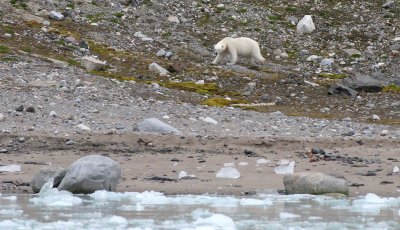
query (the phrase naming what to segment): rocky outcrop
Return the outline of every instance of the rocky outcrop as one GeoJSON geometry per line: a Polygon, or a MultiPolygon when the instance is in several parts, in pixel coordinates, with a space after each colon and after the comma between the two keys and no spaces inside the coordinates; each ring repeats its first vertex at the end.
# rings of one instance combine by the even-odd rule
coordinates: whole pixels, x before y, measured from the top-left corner
{"type": "Polygon", "coordinates": [[[90,155],[82,158],[76,161],[67,168],[67,171],[65,176],[58,187],[59,190],[66,190],[73,193],[78,194],[87,194],[92,193],[98,190],[116,191],[115,190],[121,177],[121,170],[119,164],[110,158],[98,155],[90,155]]]}

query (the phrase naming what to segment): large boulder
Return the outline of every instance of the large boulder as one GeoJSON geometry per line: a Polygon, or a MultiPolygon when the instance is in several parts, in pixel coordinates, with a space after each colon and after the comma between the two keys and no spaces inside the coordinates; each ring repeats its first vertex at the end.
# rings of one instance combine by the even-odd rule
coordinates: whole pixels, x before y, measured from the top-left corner
{"type": "Polygon", "coordinates": [[[172,133],[178,135],[182,135],[182,132],[168,124],[164,123],[164,122],[159,120],[155,118],[147,118],[140,122],[136,125],[135,131],[136,130],[141,132],[160,133],[172,133]]]}
{"type": "Polygon", "coordinates": [[[316,29],[315,25],[312,19],[312,16],[310,15],[305,15],[299,22],[297,25],[297,32],[300,33],[310,33],[316,29]]]}
{"type": "Polygon", "coordinates": [[[91,56],[86,56],[82,57],[80,64],[87,70],[90,71],[97,71],[104,70],[106,67],[106,62],[100,60],[95,57],[91,56]]]}
{"type": "Polygon", "coordinates": [[[347,181],[343,179],[321,173],[313,172],[299,172],[301,173],[287,174],[284,176],[283,181],[285,188],[285,194],[313,194],[315,195],[331,193],[339,193],[343,194],[348,195],[349,191],[349,185],[347,181]]]}
{"type": "Polygon", "coordinates": [[[54,185],[52,186],[56,187],[58,186],[65,175],[67,171],[63,168],[59,167],[44,167],[46,168],[42,168],[39,172],[35,174],[30,184],[32,188],[33,192],[38,193],[44,184],[51,179],[54,178],[54,185]]]}
{"type": "Polygon", "coordinates": [[[355,90],[345,86],[341,85],[334,85],[330,87],[328,93],[330,95],[346,95],[353,98],[357,96],[358,95],[358,91],[355,90]]]}
{"type": "Polygon", "coordinates": [[[383,86],[382,82],[379,81],[375,79],[368,75],[362,74],[356,74],[355,76],[346,78],[342,80],[342,85],[343,85],[358,91],[371,92],[378,92],[382,91],[383,86]]]}
{"type": "Polygon", "coordinates": [[[58,187],[59,190],[66,190],[73,193],[78,194],[87,194],[92,193],[98,190],[116,191],[115,190],[121,177],[121,170],[119,164],[115,161],[107,157],[102,156],[98,155],[90,155],[82,158],[76,161],[68,167],[67,172],[65,176],[58,187]]]}

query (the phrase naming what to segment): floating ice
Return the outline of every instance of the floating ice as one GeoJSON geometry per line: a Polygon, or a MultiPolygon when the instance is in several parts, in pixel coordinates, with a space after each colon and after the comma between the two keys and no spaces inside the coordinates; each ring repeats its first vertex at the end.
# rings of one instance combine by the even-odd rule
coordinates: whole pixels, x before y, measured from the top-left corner
{"type": "Polygon", "coordinates": [[[21,171],[21,169],[20,165],[10,164],[11,165],[1,166],[0,167],[0,172],[14,172],[21,171]]]}
{"type": "Polygon", "coordinates": [[[259,159],[255,162],[258,164],[266,164],[271,162],[272,161],[262,158],[260,159],[259,159]]]}
{"type": "Polygon", "coordinates": [[[52,188],[53,184],[53,180],[50,180],[44,184],[41,189],[38,195],[39,196],[34,197],[28,200],[31,202],[38,205],[55,206],[65,207],[66,206],[73,206],[82,203],[82,199],[73,195],[71,192],[65,191],[60,191],[56,188],[52,188]]]}
{"type": "Polygon", "coordinates": [[[281,220],[282,219],[288,219],[299,218],[302,216],[286,212],[280,212],[279,216],[281,220]]]}
{"type": "MultiPolygon", "coordinates": [[[[225,215],[221,214],[215,214],[211,216],[206,218],[200,218],[193,222],[192,225],[198,227],[195,229],[202,230],[206,230],[211,229],[209,230],[215,229],[215,230],[219,229],[223,230],[224,229],[234,230],[237,229],[236,225],[233,220],[229,217],[225,215]]],[[[183,228],[186,229],[194,229],[192,228],[183,228]]]]}
{"type": "Polygon", "coordinates": [[[22,210],[8,209],[1,209],[0,211],[0,215],[3,216],[19,216],[23,214],[23,211],[22,210]]]}
{"type": "Polygon", "coordinates": [[[259,199],[249,198],[244,198],[240,199],[240,205],[245,206],[256,206],[267,205],[271,205],[273,204],[272,200],[268,199],[262,199],[264,200],[259,199]]]}
{"type": "Polygon", "coordinates": [[[274,169],[276,174],[290,174],[294,172],[294,169],[295,161],[291,161],[288,165],[283,165],[275,167],[275,169],[274,169]]]}
{"type": "Polygon", "coordinates": [[[399,206],[400,204],[400,198],[395,198],[391,197],[387,198],[382,198],[372,193],[368,193],[365,197],[361,197],[357,199],[356,199],[352,202],[352,206],[350,207],[350,211],[369,213],[379,213],[382,208],[386,208],[390,207],[399,206]]]}
{"type": "Polygon", "coordinates": [[[216,175],[217,178],[225,178],[236,179],[240,177],[240,173],[236,168],[232,167],[223,167],[216,175]]]}

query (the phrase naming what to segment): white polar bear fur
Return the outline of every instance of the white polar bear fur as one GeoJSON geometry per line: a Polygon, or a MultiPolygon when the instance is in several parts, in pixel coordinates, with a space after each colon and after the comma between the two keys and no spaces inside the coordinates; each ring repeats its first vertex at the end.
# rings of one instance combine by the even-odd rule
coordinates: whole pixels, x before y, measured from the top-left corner
{"type": "Polygon", "coordinates": [[[215,52],[216,50],[217,56],[213,62],[213,64],[218,64],[228,55],[230,56],[231,62],[228,63],[228,65],[233,65],[237,62],[238,56],[245,57],[249,58],[252,65],[255,65],[255,60],[262,63],[265,62],[265,58],[263,58],[261,54],[260,49],[258,42],[257,42],[252,39],[245,37],[234,38],[230,37],[227,37],[219,41],[214,47],[215,52]]]}

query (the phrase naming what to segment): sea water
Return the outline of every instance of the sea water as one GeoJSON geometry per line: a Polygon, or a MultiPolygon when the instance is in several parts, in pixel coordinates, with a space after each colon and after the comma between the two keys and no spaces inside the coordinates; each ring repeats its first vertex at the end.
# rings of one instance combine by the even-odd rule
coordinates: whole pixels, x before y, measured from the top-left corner
{"type": "Polygon", "coordinates": [[[140,193],[132,192],[119,193],[102,191],[98,191],[89,195],[74,195],[68,192],[55,189],[49,189],[37,195],[9,195],[1,194],[0,199],[0,229],[100,229],[196,229],[200,230],[220,229],[309,229],[399,229],[400,223],[400,197],[394,198],[386,198],[371,194],[350,199],[341,199],[323,196],[301,195],[278,195],[262,194],[251,197],[217,196],[209,195],[183,195],[167,196],[162,193],[150,191],[140,193]]]}

